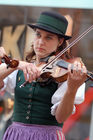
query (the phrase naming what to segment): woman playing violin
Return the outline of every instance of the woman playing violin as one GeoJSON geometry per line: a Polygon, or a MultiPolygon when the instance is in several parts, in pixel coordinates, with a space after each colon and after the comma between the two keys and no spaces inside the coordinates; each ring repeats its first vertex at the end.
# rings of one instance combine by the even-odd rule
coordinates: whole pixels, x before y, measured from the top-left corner
{"type": "MultiPolygon", "coordinates": [[[[41,63],[41,59],[46,58],[52,54],[54,54],[59,48],[60,46],[62,50],[66,41],[72,37],[65,35],[68,24],[68,23],[64,16],[60,15],[59,13],[51,12],[42,12],[36,24],[29,24],[27,25],[34,29],[35,33],[35,37],[33,43],[33,52],[35,53],[30,53],[27,57],[28,62],[23,61],[19,61],[18,67],[14,68],[6,68],[6,64],[2,64],[0,67],[0,78],[2,82],[4,79],[4,87],[3,89],[11,93],[14,92],[15,94],[15,100],[13,118],[13,123],[7,130],[4,136],[3,140],[38,140],[65,140],[64,134],[63,134],[62,130],[63,122],[71,115],[73,111],[76,98],[76,96],[78,93],[80,97],[85,94],[84,93],[84,87],[85,85],[83,84],[86,78],[86,67],[76,60],[73,65],[73,72],[71,69],[71,63],[68,67],[68,76],[67,81],[64,82],[59,85],[59,83],[54,80],[51,80],[47,83],[42,86],[42,84],[36,80],[40,77],[41,71],[37,66],[41,63]],[[29,81],[28,82],[25,86],[20,88],[20,87],[25,81],[29,81]],[[58,95],[59,94],[64,95],[56,100],[56,95],[58,95]],[[35,56],[34,62],[32,63],[33,56],[35,56]]],[[[0,51],[1,58],[6,54],[1,46],[0,51]]]]}

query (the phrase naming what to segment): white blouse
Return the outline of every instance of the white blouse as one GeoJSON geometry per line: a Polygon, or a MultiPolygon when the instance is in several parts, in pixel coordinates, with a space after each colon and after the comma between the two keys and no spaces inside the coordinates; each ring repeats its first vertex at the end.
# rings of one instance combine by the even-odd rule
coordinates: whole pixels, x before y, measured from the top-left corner
{"type": "MultiPolygon", "coordinates": [[[[53,95],[51,99],[51,103],[54,105],[51,107],[51,114],[54,115],[55,115],[55,113],[56,109],[65,93],[65,92],[67,88],[67,81],[66,81],[62,83],[61,83],[59,87],[53,95]]],[[[16,85],[16,79],[18,71],[19,70],[16,70],[13,72],[4,79],[4,87],[0,90],[3,91],[4,90],[10,93],[14,93],[14,89],[16,85]]],[[[75,99],[74,104],[81,104],[84,100],[85,96],[84,92],[85,94],[85,83],[81,85],[77,91],[75,99]]],[[[73,108],[73,114],[75,111],[75,105],[73,108]]]]}
{"type": "MultiPolygon", "coordinates": [[[[67,86],[67,81],[66,81],[64,82],[63,82],[55,92],[52,97],[51,99],[51,103],[54,105],[51,107],[51,114],[54,115],[55,115],[56,109],[59,104],[61,101],[66,92],[67,86]]],[[[85,97],[85,83],[83,83],[78,89],[76,93],[75,100],[74,99],[74,104],[80,104],[84,101],[85,97]]],[[[75,113],[75,105],[73,106],[73,110],[72,114],[75,113]]]]}

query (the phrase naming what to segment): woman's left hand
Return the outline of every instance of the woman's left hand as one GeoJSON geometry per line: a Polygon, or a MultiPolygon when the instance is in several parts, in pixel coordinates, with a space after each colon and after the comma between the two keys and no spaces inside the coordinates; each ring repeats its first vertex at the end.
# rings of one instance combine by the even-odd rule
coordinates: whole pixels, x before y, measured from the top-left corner
{"type": "Polygon", "coordinates": [[[68,89],[71,90],[76,90],[83,84],[86,79],[87,75],[86,77],[87,70],[85,66],[84,65],[84,64],[79,63],[81,62],[75,61],[73,65],[73,71],[71,68],[71,63],[68,67],[68,72],[69,70],[68,75],[68,80],[67,78],[68,85],[68,89]]]}

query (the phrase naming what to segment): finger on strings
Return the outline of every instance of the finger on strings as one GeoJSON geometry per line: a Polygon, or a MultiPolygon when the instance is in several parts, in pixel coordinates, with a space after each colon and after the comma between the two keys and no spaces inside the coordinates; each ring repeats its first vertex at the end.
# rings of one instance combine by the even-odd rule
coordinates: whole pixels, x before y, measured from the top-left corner
{"type": "Polygon", "coordinates": [[[80,62],[77,63],[77,68],[78,74],[82,74],[82,67],[80,62]]]}
{"type": "Polygon", "coordinates": [[[77,74],[78,70],[78,62],[76,60],[73,65],[73,73],[76,74],[77,74]]]}
{"type": "Polygon", "coordinates": [[[85,66],[83,64],[82,69],[82,73],[87,74],[87,70],[85,66]]]}
{"type": "Polygon", "coordinates": [[[68,73],[71,73],[69,74],[73,73],[72,65],[70,63],[68,66],[68,73]]]}

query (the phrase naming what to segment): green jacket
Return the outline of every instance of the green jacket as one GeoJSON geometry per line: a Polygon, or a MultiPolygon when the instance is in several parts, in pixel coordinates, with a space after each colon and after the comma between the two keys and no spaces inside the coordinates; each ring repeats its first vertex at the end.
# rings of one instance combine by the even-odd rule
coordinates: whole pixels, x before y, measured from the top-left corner
{"type": "Polygon", "coordinates": [[[52,106],[51,102],[51,98],[54,93],[56,90],[58,86],[58,84],[52,81],[51,83],[45,86],[39,86],[41,85],[37,82],[28,83],[25,87],[20,88],[20,85],[24,83],[25,82],[24,75],[22,71],[19,71],[17,75],[17,78],[15,92],[15,101],[14,108],[13,121],[18,122],[20,122],[28,124],[48,125],[62,126],[62,124],[58,124],[58,123],[55,118],[55,116],[52,116],[51,113],[51,106],[52,106]]]}

